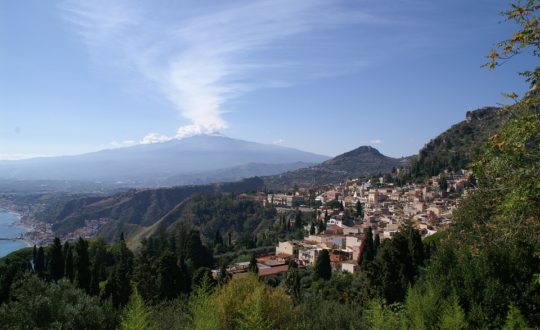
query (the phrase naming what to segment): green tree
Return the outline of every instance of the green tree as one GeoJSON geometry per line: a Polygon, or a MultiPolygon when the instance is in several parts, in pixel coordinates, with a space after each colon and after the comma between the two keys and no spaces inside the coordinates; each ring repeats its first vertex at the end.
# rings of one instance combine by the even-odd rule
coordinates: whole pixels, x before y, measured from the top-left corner
{"type": "Polygon", "coordinates": [[[363,269],[366,269],[368,265],[373,259],[375,255],[375,250],[373,236],[372,228],[368,227],[366,231],[366,236],[363,242],[362,253],[360,257],[361,258],[360,262],[359,262],[363,269]]]}
{"type": "Polygon", "coordinates": [[[45,270],[45,255],[43,247],[40,246],[37,251],[35,264],[34,265],[35,272],[39,275],[42,275],[45,270]]]}
{"type": "Polygon", "coordinates": [[[68,242],[65,242],[64,247],[64,251],[66,251],[65,258],[65,277],[71,282],[73,282],[74,278],[74,271],[73,254],[72,249],[69,245],[68,242]]]}
{"type": "Polygon", "coordinates": [[[50,249],[48,261],[48,269],[50,278],[54,281],[57,281],[63,277],[64,273],[64,262],[63,251],[61,243],[59,238],[55,237],[52,245],[50,249]]]}
{"type": "Polygon", "coordinates": [[[118,242],[115,247],[116,251],[115,260],[115,265],[113,269],[109,274],[105,287],[105,295],[111,297],[113,305],[118,308],[127,304],[132,291],[131,282],[132,261],[133,257],[131,251],[127,248],[123,234],[121,234],[118,242]]]}
{"type": "Polygon", "coordinates": [[[300,281],[300,277],[297,263],[293,260],[291,260],[288,265],[288,269],[286,277],[284,283],[286,292],[293,297],[293,300],[297,303],[301,302],[302,296],[302,289],[300,281]]]}
{"type": "Polygon", "coordinates": [[[298,229],[302,229],[303,227],[303,220],[302,213],[301,211],[297,211],[295,215],[295,228],[298,229]]]}
{"type": "Polygon", "coordinates": [[[450,300],[446,301],[443,307],[439,322],[439,326],[441,330],[459,330],[468,328],[466,320],[466,316],[463,309],[459,304],[457,296],[452,296],[450,300]]]}
{"type": "Polygon", "coordinates": [[[83,239],[80,236],[75,247],[77,254],[76,260],[77,274],[77,282],[78,286],[86,292],[90,292],[90,285],[91,279],[90,264],[88,250],[88,243],[83,239]]]}
{"type": "Polygon", "coordinates": [[[2,328],[11,329],[115,329],[117,325],[116,314],[107,302],[102,302],[96,297],[87,296],[82,290],[76,288],[71,282],[62,279],[55,282],[48,283],[35,276],[22,276],[14,283],[10,301],[0,305],[0,320],[2,320],[2,328]]]}
{"type": "MultiPolygon", "coordinates": [[[[518,31],[513,33],[512,37],[502,41],[497,44],[495,49],[492,49],[488,56],[489,61],[486,65],[491,69],[493,69],[515,56],[523,53],[529,51],[536,57],[540,57],[540,26],[539,24],[540,18],[537,13],[540,8],[540,1],[536,0],[526,0],[511,4],[510,8],[502,13],[507,21],[513,21],[519,27],[518,31]]],[[[532,71],[527,71],[521,74],[526,76],[531,85],[536,85],[538,78],[539,70],[532,71]]]]}
{"type": "Polygon", "coordinates": [[[527,323],[526,319],[523,316],[519,310],[519,309],[512,305],[511,305],[508,311],[508,313],[506,321],[504,325],[504,330],[523,330],[528,329],[530,328],[527,323]]]}
{"type": "Polygon", "coordinates": [[[310,235],[314,235],[316,232],[315,226],[314,222],[311,222],[310,231],[309,230],[310,235]]]}
{"type": "Polygon", "coordinates": [[[202,284],[203,280],[204,281],[208,282],[211,286],[215,286],[216,283],[212,275],[212,272],[210,268],[206,267],[201,267],[195,271],[192,277],[192,287],[198,286],[202,284]]]}
{"type": "Polygon", "coordinates": [[[332,271],[330,262],[330,258],[328,250],[324,249],[322,250],[321,250],[315,262],[314,269],[314,278],[317,279],[329,280],[330,279],[332,275],[332,271]]]}
{"type": "Polygon", "coordinates": [[[136,289],[132,295],[122,314],[122,321],[120,325],[120,330],[149,330],[156,329],[153,325],[151,321],[151,313],[145,304],[141,296],[136,289]]]}
{"type": "Polygon", "coordinates": [[[176,256],[171,252],[167,251],[168,252],[164,252],[159,261],[157,271],[157,281],[158,285],[159,295],[161,299],[173,299],[179,296],[182,291],[182,276],[181,271],[178,265],[178,260],[176,256]]]}
{"type": "Polygon", "coordinates": [[[360,201],[357,201],[356,205],[355,209],[356,207],[356,216],[362,218],[364,217],[364,211],[362,205],[360,201]]]}
{"type": "Polygon", "coordinates": [[[259,271],[256,258],[255,259],[255,255],[252,255],[250,259],[250,262],[248,266],[248,271],[255,274],[258,274],[259,271]]]}
{"type": "Polygon", "coordinates": [[[152,258],[148,241],[146,238],[141,241],[141,247],[139,253],[139,258],[134,270],[134,277],[133,279],[135,283],[139,293],[145,300],[153,300],[158,298],[158,289],[155,277],[157,271],[152,258]]]}
{"type": "Polygon", "coordinates": [[[221,266],[218,281],[218,283],[220,286],[225,284],[231,279],[231,275],[227,272],[226,265],[223,263],[221,266]]]}

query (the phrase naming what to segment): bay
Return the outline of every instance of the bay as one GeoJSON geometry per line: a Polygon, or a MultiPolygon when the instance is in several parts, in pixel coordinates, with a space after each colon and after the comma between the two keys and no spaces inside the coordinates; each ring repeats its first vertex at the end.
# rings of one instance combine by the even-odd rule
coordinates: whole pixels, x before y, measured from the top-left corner
{"type": "MultiPolygon", "coordinates": [[[[27,231],[22,227],[17,225],[16,222],[18,219],[18,214],[9,212],[0,208],[0,238],[14,238],[19,237],[21,233],[25,233],[27,231]]],[[[0,258],[12,252],[27,246],[25,242],[21,240],[0,240],[0,258]]]]}

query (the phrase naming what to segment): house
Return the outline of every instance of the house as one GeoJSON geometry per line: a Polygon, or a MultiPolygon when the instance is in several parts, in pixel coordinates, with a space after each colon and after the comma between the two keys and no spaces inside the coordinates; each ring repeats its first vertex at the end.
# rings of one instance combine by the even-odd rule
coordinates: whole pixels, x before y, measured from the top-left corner
{"type": "Polygon", "coordinates": [[[357,261],[355,260],[346,260],[348,261],[343,261],[341,264],[341,269],[342,271],[346,271],[352,273],[358,273],[360,270],[360,268],[357,261]]]}
{"type": "Polygon", "coordinates": [[[279,242],[277,247],[276,248],[276,255],[284,254],[285,255],[294,256],[298,255],[298,251],[300,246],[299,242],[295,241],[286,241],[284,242],[279,242]]]}

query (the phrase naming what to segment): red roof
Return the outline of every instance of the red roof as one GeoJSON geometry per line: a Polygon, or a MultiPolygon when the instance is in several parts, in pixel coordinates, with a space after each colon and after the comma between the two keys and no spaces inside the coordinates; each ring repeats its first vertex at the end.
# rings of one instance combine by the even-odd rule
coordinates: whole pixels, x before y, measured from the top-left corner
{"type": "Polygon", "coordinates": [[[288,265],[280,265],[282,266],[270,267],[272,268],[259,269],[259,276],[268,276],[286,272],[288,271],[288,265]]]}

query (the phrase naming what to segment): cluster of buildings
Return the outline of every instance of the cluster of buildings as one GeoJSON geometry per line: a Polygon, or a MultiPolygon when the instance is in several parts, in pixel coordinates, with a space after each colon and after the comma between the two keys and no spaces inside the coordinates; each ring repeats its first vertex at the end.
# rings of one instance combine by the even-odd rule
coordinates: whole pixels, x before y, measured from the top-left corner
{"type": "MultiPolygon", "coordinates": [[[[279,213],[295,210],[306,212],[316,212],[315,221],[325,223],[324,230],[309,235],[302,240],[291,240],[278,243],[274,255],[256,258],[260,276],[269,276],[287,272],[289,260],[295,260],[300,267],[313,266],[321,250],[328,250],[332,268],[353,273],[360,271],[359,260],[365,245],[366,233],[370,227],[374,238],[378,236],[380,241],[391,238],[397,233],[405,222],[411,223],[425,237],[433,234],[445,227],[452,221],[453,212],[457,207],[467,190],[470,174],[466,171],[455,173],[445,173],[431,178],[422,183],[412,183],[400,187],[390,182],[385,182],[384,178],[365,180],[355,179],[335,185],[327,185],[319,187],[299,188],[289,194],[267,194],[262,192],[254,194],[243,194],[238,197],[277,207],[279,213]],[[361,212],[357,211],[358,202],[362,208],[361,212]],[[314,208],[305,205],[320,205],[314,208]]],[[[239,262],[230,266],[227,271],[235,276],[243,276],[247,271],[249,262],[239,262]]],[[[305,230],[310,233],[311,223],[306,223],[305,230]]]]}
{"type": "Polygon", "coordinates": [[[78,240],[80,236],[84,239],[90,239],[96,237],[99,229],[105,225],[109,222],[109,218],[103,217],[102,218],[89,220],[85,220],[85,226],[80,227],[64,236],[61,240],[72,241],[78,240]]]}
{"type": "MultiPolygon", "coordinates": [[[[392,237],[405,222],[409,222],[420,231],[424,237],[433,234],[451,222],[453,212],[457,207],[468,185],[469,175],[466,171],[456,173],[448,173],[433,177],[421,184],[410,184],[399,188],[391,183],[385,183],[382,177],[378,182],[357,180],[352,180],[333,186],[321,187],[314,198],[323,205],[330,201],[337,201],[342,207],[332,209],[322,206],[317,209],[317,221],[325,221],[326,229],[320,233],[312,234],[301,240],[280,242],[276,248],[276,257],[283,259],[295,259],[300,266],[310,266],[314,264],[319,253],[324,249],[329,250],[332,269],[353,272],[359,272],[358,263],[365,242],[367,229],[371,228],[373,235],[378,235],[381,241],[392,237]],[[362,207],[362,213],[355,210],[359,202],[362,207]]],[[[294,202],[301,204],[313,195],[313,190],[300,190],[290,198],[279,195],[268,195],[266,201],[280,207],[294,207],[294,202]]],[[[310,230],[309,225],[305,229],[310,230]]]]}

